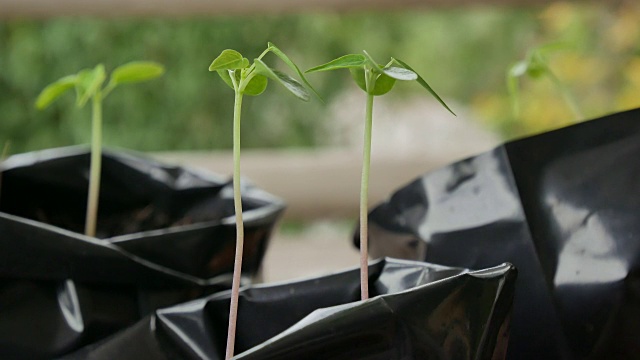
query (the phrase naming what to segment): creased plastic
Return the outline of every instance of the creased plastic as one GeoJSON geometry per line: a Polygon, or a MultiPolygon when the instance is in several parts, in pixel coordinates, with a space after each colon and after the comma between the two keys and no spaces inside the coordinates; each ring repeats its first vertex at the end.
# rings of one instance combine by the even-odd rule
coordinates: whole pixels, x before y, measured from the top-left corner
{"type": "MultiPolygon", "coordinates": [[[[418,262],[389,259],[383,259],[370,264],[370,286],[372,298],[359,302],[359,273],[356,269],[323,277],[272,285],[259,285],[243,288],[240,295],[238,328],[235,359],[314,359],[331,360],[496,359],[503,359],[508,341],[508,328],[516,271],[510,263],[478,271],[447,267],[418,262]]],[[[223,292],[205,298],[163,309],[103,342],[89,346],[63,359],[76,359],[205,359],[216,360],[224,358],[230,292],[223,292]]]]}
{"type": "Polygon", "coordinates": [[[607,116],[561,129],[511,142],[485,153],[428,173],[400,189],[370,212],[370,252],[373,257],[390,256],[436,262],[451,266],[482,267],[505,261],[513,263],[519,269],[509,352],[509,359],[639,359],[640,348],[640,109],[607,116]]]}
{"type": "MultiPolygon", "coordinates": [[[[134,323],[154,310],[229,288],[235,244],[235,223],[233,217],[232,184],[212,174],[174,166],[167,166],[150,159],[128,153],[104,151],[97,238],[83,236],[83,231],[89,168],[89,155],[86,149],[74,147],[48,150],[11,156],[3,165],[0,199],[0,359],[47,359],[64,354],[101,339],[134,323]]],[[[247,276],[258,272],[273,227],[284,207],[282,201],[246,183],[243,190],[246,231],[244,271],[247,276]]]]}

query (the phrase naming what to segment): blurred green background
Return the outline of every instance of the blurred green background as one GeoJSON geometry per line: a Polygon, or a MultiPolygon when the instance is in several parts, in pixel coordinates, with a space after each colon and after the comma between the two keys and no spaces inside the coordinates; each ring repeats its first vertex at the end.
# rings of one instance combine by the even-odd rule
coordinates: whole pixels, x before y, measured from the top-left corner
{"type": "MultiPolygon", "coordinates": [[[[41,113],[32,105],[41,88],[56,79],[102,62],[109,69],[132,60],[152,60],[164,63],[168,70],[163,78],[148,83],[119,88],[107,99],[104,108],[104,141],[106,145],[145,151],[231,148],[233,93],[215,74],[207,71],[208,65],[224,48],[235,48],[251,59],[257,56],[271,40],[305,69],[347,53],[358,53],[365,48],[378,60],[396,56],[413,65],[446,100],[507,139],[566,125],[573,120],[570,111],[550,82],[545,80],[526,80],[521,83],[522,114],[517,119],[512,115],[505,85],[505,73],[514,62],[524,57],[528,49],[546,43],[559,41],[568,44],[567,48],[549,57],[550,66],[574,93],[583,112],[588,118],[640,106],[640,5],[634,2],[606,5],[557,2],[545,7],[520,9],[491,7],[451,8],[428,11],[405,11],[390,13],[326,13],[276,16],[214,17],[203,19],[101,19],[67,18],[47,20],[13,20],[0,22],[0,145],[10,139],[12,153],[88,142],[90,135],[90,106],[78,110],[74,105],[74,96],[68,95],[41,113]]],[[[319,102],[303,103],[271,84],[272,89],[259,97],[246,99],[243,113],[243,148],[316,147],[326,142],[327,124],[320,120],[327,106],[319,102]]],[[[355,86],[345,71],[310,75],[310,79],[328,103],[340,95],[343,89],[355,86]]],[[[416,86],[402,86],[389,95],[398,97],[421,90],[416,86]]],[[[273,56],[268,62],[277,64],[273,56]]]]}

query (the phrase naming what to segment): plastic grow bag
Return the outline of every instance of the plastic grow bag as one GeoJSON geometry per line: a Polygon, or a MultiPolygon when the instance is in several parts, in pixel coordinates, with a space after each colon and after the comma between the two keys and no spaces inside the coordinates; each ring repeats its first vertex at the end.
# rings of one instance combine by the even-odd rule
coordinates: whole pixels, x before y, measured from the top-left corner
{"type": "MultiPolygon", "coordinates": [[[[128,153],[104,151],[97,238],[82,235],[88,183],[89,155],[86,149],[73,147],[10,156],[3,165],[0,199],[0,359],[34,359],[58,356],[98,340],[134,323],[157,308],[182,302],[229,287],[235,246],[235,225],[231,184],[215,175],[175,166],[167,166],[153,160],[128,153]]],[[[252,275],[258,271],[274,224],[283,210],[283,203],[277,198],[245,183],[243,191],[245,223],[245,274],[252,275]]]]}
{"type": "Polygon", "coordinates": [[[371,256],[394,256],[436,262],[452,266],[479,267],[507,260],[519,268],[509,351],[509,359],[637,359],[640,355],[640,109],[611,115],[505,144],[493,150],[426,174],[400,189],[370,212],[369,240],[371,256]]]}
{"type": "MultiPolygon", "coordinates": [[[[370,264],[371,299],[359,302],[359,269],[352,270],[327,276],[295,282],[247,287],[241,290],[235,359],[301,359],[344,360],[455,359],[503,359],[508,339],[508,322],[512,301],[516,270],[510,263],[479,271],[392,259],[383,259],[370,264]]],[[[203,359],[224,359],[230,292],[226,291],[201,299],[160,310],[133,326],[100,343],[91,345],[64,359],[203,359]]]]}

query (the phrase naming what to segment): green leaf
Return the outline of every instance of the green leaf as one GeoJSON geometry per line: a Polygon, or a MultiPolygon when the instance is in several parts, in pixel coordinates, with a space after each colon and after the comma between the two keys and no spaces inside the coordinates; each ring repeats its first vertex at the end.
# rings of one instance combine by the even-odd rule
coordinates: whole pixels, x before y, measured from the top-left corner
{"type": "MultiPolygon", "coordinates": [[[[383,95],[387,93],[392,89],[396,82],[396,79],[390,77],[384,74],[380,74],[376,76],[374,88],[370,93],[371,95],[378,96],[383,95]]],[[[363,91],[367,92],[365,76],[365,70],[362,68],[350,68],[350,70],[352,77],[356,83],[363,91]]]]}
{"type": "Polygon", "coordinates": [[[364,91],[367,92],[366,86],[365,71],[363,68],[350,68],[349,70],[355,83],[364,91]]]}
{"type": "Polygon", "coordinates": [[[392,89],[396,82],[396,79],[390,77],[385,74],[380,74],[376,79],[373,91],[373,95],[377,96],[386,94],[392,89]]]}
{"type": "Polygon", "coordinates": [[[511,67],[509,71],[509,76],[512,77],[520,77],[527,73],[527,62],[523,60],[518,62],[511,67]]]}
{"type": "Polygon", "coordinates": [[[209,71],[224,70],[231,70],[247,68],[250,65],[248,59],[244,58],[240,53],[231,49],[227,49],[222,51],[220,55],[216,58],[213,61],[209,67],[209,71]]]}
{"type": "MultiPolygon", "coordinates": [[[[216,71],[220,77],[231,89],[235,90],[233,83],[229,74],[229,70],[216,70],[216,71]]],[[[232,71],[235,75],[237,84],[240,80],[240,74],[234,71],[232,71]]]]}
{"type": "Polygon", "coordinates": [[[243,93],[251,96],[255,96],[259,95],[264,92],[268,84],[268,78],[260,74],[256,74],[249,82],[244,89],[243,93]]]}
{"type": "Polygon", "coordinates": [[[363,67],[366,62],[366,59],[364,55],[356,54],[349,54],[340,57],[329,62],[312,68],[305,71],[305,73],[324,71],[329,71],[337,69],[350,68],[363,67]]]}
{"type": "Polygon", "coordinates": [[[403,67],[416,73],[418,83],[423,87],[443,106],[450,112],[455,116],[455,114],[448,106],[423,78],[412,68],[407,64],[404,62],[398,59],[393,59],[396,63],[403,67]]]}
{"type": "Polygon", "coordinates": [[[561,42],[551,42],[553,43],[549,43],[541,45],[533,49],[533,53],[538,53],[543,56],[552,53],[564,50],[569,50],[574,47],[571,43],[561,42]]]}
{"type": "Polygon", "coordinates": [[[76,75],[70,75],[62,78],[50,84],[43,89],[37,98],[35,104],[37,109],[42,110],[49,106],[52,103],[59,97],[68,90],[73,88],[76,85],[77,77],[76,75]]]}
{"type": "Polygon", "coordinates": [[[539,54],[530,58],[527,64],[526,72],[528,76],[534,79],[538,79],[545,75],[548,69],[545,62],[539,54]]]}
{"type": "MultiPolygon", "coordinates": [[[[254,96],[261,94],[266,88],[268,83],[268,79],[264,76],[257,73],[249,82],[245,87],[243,91],[243,94],[254,96]]],[[[235,90],[234,87],[229,70],[217,70],[217,72],[220,77],[231,89],[235,90]]],[[[241,77],[240,71],[233,71],[237,85],[240,83],[241,77]]]]}
{"type": "Polygon", "coordinates": [[[268,48],[286,64],[291,70],[296,72],[303,82],[307,88],[313,92],[316,97],[322,101],[321,97],[306,78],[303,73],[293,61],[283,52],[272,43],[268,41],[268,48]]]}
{"type": "Polygon", "coordinates": [[[418,77],[416,73],[410,70],[404,68],[396,67],[390,66],[392,67],[386,67],[381,70],[386,75],[392,78],[399,80],[408,81],[417,80],[418,77]]]}
{"type": "Polygon", "coordinates": [[[80,71],[77,75],[76,89],[77,99],[76,103],[78,107],[84,106],[89,99],[100,89],[106,78],[105,68],[103,64],[99,64],[93,69],[85,69],[80,71]]]}
{"type": "Polygon", "coordinates": [[[161,76],[164,74],[165,70],[164,66],[156,62],[142,61],[135,61],[120,66],[113,70],[110,80],[109,86],[112,87],[119,84],[126,83],[131,83],[147,81],[161,76]]]}
{"type": "Polygon", "coordinates": [[[257,74],[263,75],[267,77],[277,81],[281,84],[294,95],[304,101],[310,101],[310,96],[308,92],[304,86],[294,79],[287,75],[283,73],[276,70],[272,69],[266,65],[263,61],[259,59],[254,60],[255,67],[257,74]]]}

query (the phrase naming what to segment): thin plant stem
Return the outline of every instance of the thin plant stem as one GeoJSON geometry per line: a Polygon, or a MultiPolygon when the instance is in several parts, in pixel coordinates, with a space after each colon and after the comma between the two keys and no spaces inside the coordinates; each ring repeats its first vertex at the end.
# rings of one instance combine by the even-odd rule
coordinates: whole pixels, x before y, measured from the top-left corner
{"type": "Polygon", "coordinates": [[[576,100],[573,95],[560,79],[550,70],[552,69],[547,68],[547,73],[550,79],[556,87],[563,97],[565,101],[568,105],[577,121],[580,121],[584,119],[583,115],[578,105],[576,100]]]}
{"type": "Polygon", "coordinates": [[[87,202],[87,206],[85,224],[85,235],[95,237],[96,233],[96,228],[100,187],[102,147],[101,142],[102,116],[102,92],[98,90],[92,98],[92,130],[91,153],[89,189],[89,194],[87,202]]]}
{"type": "Polygon", "coordinates": [[[372,133],[372,115],[374,95],[367,93],[366,114],[364,136],[363,157],[363,161],[361,183],[360,206],[360,261],[361,299],[365,300],[369,298],[368,280],[368,195],[371,151],[372,133]]]}
{"type": "Polygon", "coordinates": [[[11,146],[11,141],[7,140],[4,145],[3,148],[2,152],[0,156],[0,161],[4,161],[7,157],[9,152],[10,144],[11,146]]]}
{"type": "Polygon", "coordinates": [[[237,319],[239,290],[241,278],[244,236],[244,230],[242,212],[242,204],[240,182],[240,125],[242,101],[243,92],[237,91],[235,93],[234,115],[233,132],[233,155],[234,167],[233,178],[234,204],[236,220],[236,246],[234,267],[229,316],[229,321],[225,359],[232,359],[234,352],[235,339],[237,319]]]}
{"type": "Polygon", "coordinates": [[[11,141],[7,140],[4,145],[2,152],[0,156],[0,189],[1,191],[2,172],[3,170],[1,165],[3,164],[6,159],[7,158],[10,146],[10,142],[11,141]]]}

